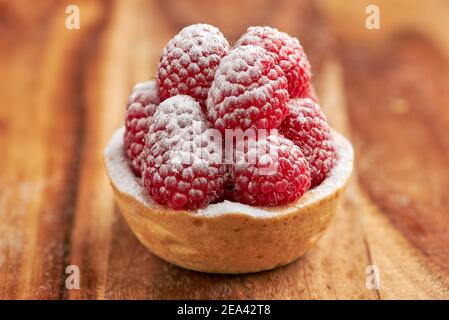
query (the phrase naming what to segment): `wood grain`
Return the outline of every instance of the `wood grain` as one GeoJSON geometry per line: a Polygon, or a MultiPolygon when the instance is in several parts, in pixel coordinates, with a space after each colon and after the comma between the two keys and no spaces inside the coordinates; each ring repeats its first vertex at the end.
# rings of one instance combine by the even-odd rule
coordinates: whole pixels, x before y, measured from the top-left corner
{"type": "Polygon", "coordinates": [[[77,1],[81,12],[81,30],[68,30],[64,27],[66,2],[56,1],[1,1],[0,6],[0,149],[3,155],[0,164],[0,299],[166,299],[170,298],[277,299],[449,299],[449,206],[447,200],[449,185],[449,94],[449,42],[445,34],[449,21],[449,4],[445,1],[376,1],[381,9],[381,30],[369,31],[364,26],[366,1],[222,1],[213,5],[206,1],[77,1]],[[134,83],[145,80],[154,75],[160,51],[166,43],[182,26],[197,22],[215,23],[233,42],[249,25],[273,25],[300,38],[313,65],[314,79],[323,106],[333,126],[351,138],[356,150],[356,172],[334,223],[316,248],[294,263],[273,271],[237,276],[209,275],[177,268],[152,255],[135,238],[116,207],[102,163],[102,150],[111,134],[121,123],[127,96],[134,83]],[[67,290],[65,268],[72,263],[80,267],[81,290],[67,290]],[[367,265],[377,264],[381,273],[380,290],[370,290],[365,287],[367,265]]]}

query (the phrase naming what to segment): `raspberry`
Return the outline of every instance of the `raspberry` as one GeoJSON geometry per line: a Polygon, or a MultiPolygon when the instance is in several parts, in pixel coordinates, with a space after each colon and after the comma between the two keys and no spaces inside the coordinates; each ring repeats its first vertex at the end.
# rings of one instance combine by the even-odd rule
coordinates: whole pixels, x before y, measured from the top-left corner
{"type": "Polygon", "coordinates": [[[236,164],[231,169],[230,179],[235,183],[232,191],[231,189],[232,200],[247,204],[263,206],[280,205],[294,201],[303,195],[310,188],[310,175],[309,166],[299,147],[295,146],[293,142],[279,135],[271,135],[263,139],[253,140],[253,145],[248,141],[239,152],[236,146],[235,158],[236,164]]]}
{"type": "Polygon", "coordinates": [[[215,71],[221,60],[229,52],[229,44],[219,29],[207,24],[196,24],[184,28],[171,40],[163,50],[157,70],[157,80],[159,88],[159,94],[161,101],[176,95],[189,95],[195,99],[204,107],[208,92],[211,84],[214,78],[215,71]]]}
{"type": "Polygon", "coordinates": [[[239,128],[244,129],[269,129],[278,127],[286,115],[288,110],[285,105],[288,100],[288,83],[283,71],[275,62],[265,49],[255,46],[241,46],[232,50],[227,56],[223,58],[216,72],[214,80],[210,89],[207,101],[208,117],[214,127],[220,130],[239,128]]]}
{"type": "Polygon", "coordinates": [[[141,176],[141,162],[140,155],[143,149],[145,136],[148,131],[149,122],[156,110],[158,103],[157,87],[155,81],[148,81],[148,82],[137,84],[134,88],[128,100],[125,119],[125,134],[124,138],[125,144],[125,152],[135,176],[141,176]]]}
{"type": "Polygon", "coordinates": [[[300,147],[310,165],[311,171],[312,187],[318,185],[322,182],[333,167],[336,157],[335,151],[330,134],[330,130],[324,114],[319,105],[310,99],[291,99],[288,103],[289,113],[279,129],[280,133],[300,147]]]}
{"type": "Polygon", "coordinates": [[[199,104],[193,98],[186,96],[174,96],[161,103],[153,117],[149,130],[143,155],[142,173],[144,185],[150,197],[159,204],[168,206],[174,209],[185,209],[189,210],[202,208],[222,197],[224,192],[225,176],[225,168],[222,162],[221,150],[222,142],[221,136],[217,138],[208,134],[207,122],[199,104]]]}
{"type": "Polygon", "coordinates": [[[311,82],[310,82],[308,86],[305,90],[301,96],[301,98],[308,98],[313,100],[313,101],[318,103],[319,101],[318,96],[314,87],[311,82]]]}
{"type": "Polygon", "coordinates": [[[276,62],[283,70],[288,80],[289,92],[291,98],[300,97],[307,88],[311,78],[311,69],[310,64],[301,45],[297,39],[288,35],[287,33],[281,32],[274,28],[257,26],[255,27],[249,27],[247,30],[236,43],[235,46],[248,45],[256,45],[264,48],[271,53],[276,62]]]}

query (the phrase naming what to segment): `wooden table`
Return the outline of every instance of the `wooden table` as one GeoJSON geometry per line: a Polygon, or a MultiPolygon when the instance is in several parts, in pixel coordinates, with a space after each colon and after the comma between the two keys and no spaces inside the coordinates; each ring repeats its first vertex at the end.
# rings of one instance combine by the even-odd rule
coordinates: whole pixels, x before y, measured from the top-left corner
{"type": "Polygon", "coordinates": [[[60,1],[11,1],[0,2],[0,298],[82,298],[105,299],[225,298],[340,299],[449,298],[449,39],[446,34],[449,27],[449,2],[442,0],[422,1],[247,1],[235,0],[218,3],[206,1],[71,1],[81,9],[81,29],[68,31],[65,26],[67,4],[60,1]],[[102,150],[111,134],[122,122],[127,97],[134,83],[154,76],[160,50],[183,25],[206,21],[217,26],[233,41],[250,25],[273,25],[300,38],[313,65],[314,82],[330,122],[353,141],[356,151],[356,171],[334,223],[314,250],[290,265],[273,271],[239,276],[208,275],[184,270],[164,262],[147,251],[132,234],[116,207],[102,161],[102,150]],[[381,30],[368,30],[365,26],[365,6],[374,2],[380,7],[381,30]],[[68,290],[65,285],[67,265],[76,265],[80,268],[81,286],[80,290],[68,290]],[[368,265],[376,265],[380,270],[381,289],[366,289],[368,265]]]}

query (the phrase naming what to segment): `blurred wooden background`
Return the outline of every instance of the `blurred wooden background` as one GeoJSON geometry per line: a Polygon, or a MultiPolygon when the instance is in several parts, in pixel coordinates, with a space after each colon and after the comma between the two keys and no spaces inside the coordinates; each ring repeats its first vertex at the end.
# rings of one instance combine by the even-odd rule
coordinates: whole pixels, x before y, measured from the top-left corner
{"type": "Polygon", "coordinates": [[[444,0],[292,1],[285,0],[179,1],[30,1],[0,1],[0,298],[160,298],[229,298],[338,299],[449,298],[449,36],[449,2],[444,0]],[[336,220],[316,249],[294,263],[274,271],[238,276],[207,275],[177,268],[152,255],[136,240],[117,209],[102,163],[102,150],[111,134],[122,122],[127,97],[134,83],[145,80],[154,75],[160,50],[182,26],[196,22],[207,22],[218,26],[232,42],[250,25],[271,25],[300,38],[312,63],[316,88],[332,125],[350,137],[356,149],[356,172],[336,220]],[[81,30],[67,30],[65,9],[68,4],[77,4],[81,11],[81,30]],[[65,267],[71,264],[79,266],[81,274],[81,290],[67,290],[65,267]],[[380,7],[381,30],[367,30],[365,8],[370,3],[380,7]],[[367,265],[379,266],[382,285],[378,291],[365,288],[367,265]]]}

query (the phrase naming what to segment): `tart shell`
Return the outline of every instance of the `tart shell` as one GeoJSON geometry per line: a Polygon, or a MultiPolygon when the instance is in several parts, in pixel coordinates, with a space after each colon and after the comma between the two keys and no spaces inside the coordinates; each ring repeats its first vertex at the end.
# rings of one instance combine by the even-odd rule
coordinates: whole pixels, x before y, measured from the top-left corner
{"type": "Polygon", "coordinates": [[[348,140],[334,130],[332,134],[337,152],[337,162],[327,178],[318,186],[308,191],[297,201],[285,206],[263,207],[253,207],[227,201],[210,205],[206,209],[194,211],[175,210],[155,204],[147,197],[139,179],[135,177],[129,168],[123,152],[123,128],[119,128],[114,134],[104,152],[106,168],[114,191],[116,201],[123,215],[130,227],[141,243],[157,256],[178,266],[197,271],[213,273],[228,273],[233,274],[255,272],[272,269],[292,262],[313,247],[331,223],[351,175],[353,164],[353,149],[348,140]]]}

